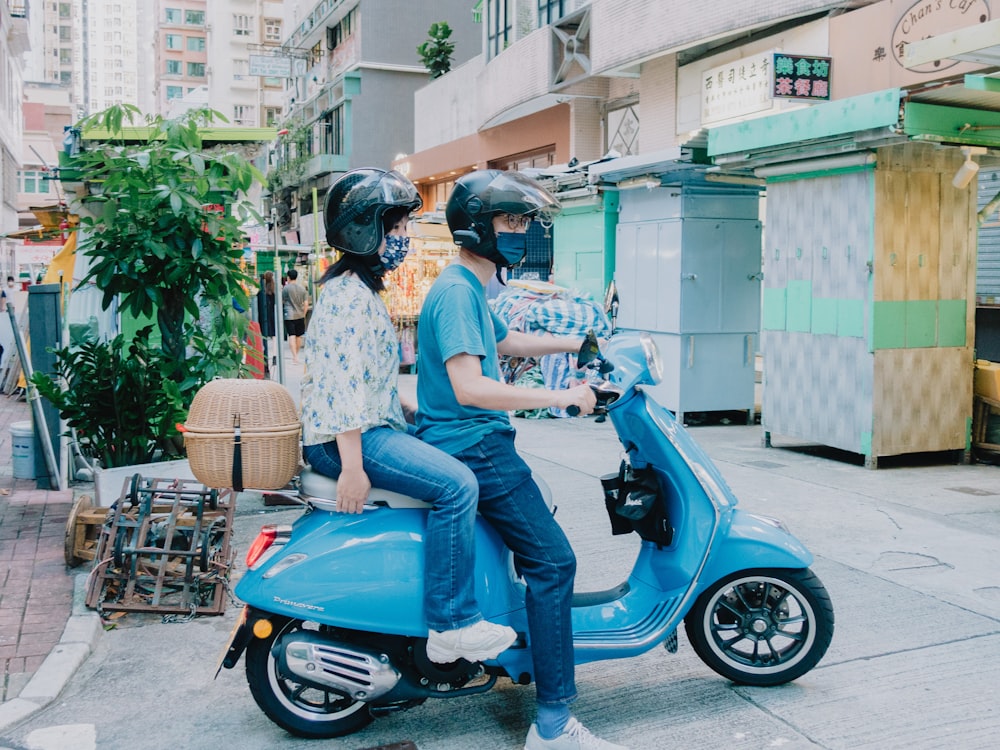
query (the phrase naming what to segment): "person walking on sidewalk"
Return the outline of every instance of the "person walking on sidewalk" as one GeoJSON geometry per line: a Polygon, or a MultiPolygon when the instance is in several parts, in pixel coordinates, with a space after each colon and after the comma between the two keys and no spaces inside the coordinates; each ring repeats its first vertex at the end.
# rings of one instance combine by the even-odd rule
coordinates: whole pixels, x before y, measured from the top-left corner
{"type": "Polygon", "coordinates": [[[288,270],[287,275],[288,282],[284,286],[282,290],[282,296],[285,332],[288,338],[293,364],[299,364],[298,356],[305,331],[305,318],[309,309],[309,294],[305,287],[297,281],[298,272],[293,268],[288,270]]]}
{"type": "Polygon", "coordinates": [[[460,255],[440,274],[427,295],[419,318],[418,437],[445,450],[471,468],[479,482],[479,510],[514,554],[515,566],[525,579],[527,619],[536,688],[537,718],[528,731],[525,750],[625,750],[621,746],[596,738],[571,713],[569,707],[576,697],[571,607],[576,560],[569,542],[547,506],[526,462],[516,452],[508,410],[577,407],[582,415],[593,411],[596,398],[587,384],[563,390],[518,387],[501,382],[498,355],[536,356],[580,350],[583,338],[547,334],[539,336],[510,330],[487,305],[486,286],[495,275],[500,282],[503,270],[519,263],[527,251],[525,234],[532,218],[547,220],[560,207],[556,200],[535,182],[518,173],[490,170],[470,173],[458,179],[446,205],[446,220],[460,255]]]}
{"type": "Polygon", "coordinates": [[[474,532],[478,495],[477,479],[465,465],[411,434],[398,392],[399,344],[393,323],[379,292],[384,290],[383,277],[401,264],[410,248],[406,230],[410,214],[423,204],[412,183],[394,170],[360,169],[347,172],[330,188],[323,208],[328,243],[342,253],[320,280],[321,289],[303,350],[306,367],[301,393],[304,455],[314,470],[337,480],[337,511],[360,514],[372,486],[405,494],[430,503],[425,538],[424,605],[429,632],[426,649],[431,662],[446,664],[464,658],[474,662],[494,658],[517,639],[514,629],[484,620],[475,599],[474,532]]]}

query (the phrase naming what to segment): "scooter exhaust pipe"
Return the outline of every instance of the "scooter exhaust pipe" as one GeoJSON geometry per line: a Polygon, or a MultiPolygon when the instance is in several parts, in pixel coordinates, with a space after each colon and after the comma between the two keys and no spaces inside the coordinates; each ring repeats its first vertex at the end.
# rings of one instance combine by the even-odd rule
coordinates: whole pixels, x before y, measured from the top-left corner
{"type": "Polygon", "coordinates": [[[370,702],[390,692],[399,682],[400,674],[392,664],[387,654],[325,639],[322,635],[299,631],[280,639],[275,646],[275,655],[282,673],[304,683],[323,689],[332,690],[355,700],[370,702]]]}

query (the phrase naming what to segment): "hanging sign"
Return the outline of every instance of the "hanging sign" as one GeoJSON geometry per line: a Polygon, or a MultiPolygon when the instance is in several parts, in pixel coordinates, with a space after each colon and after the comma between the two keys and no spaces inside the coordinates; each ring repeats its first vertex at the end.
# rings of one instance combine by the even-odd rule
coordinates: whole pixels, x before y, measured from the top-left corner
{"type": "Polygon", "coordinates": [[[831,57],[806,56],[782,53],[773,53],[773,79],[771,93],[774,98],[805,100],[830,100],[830,90],[831,57]]]}
{"type": "Polygon", "coordinates": [[[773,51],[767,51],[706,70],[702,75],[701,98],[701,124],[707,125],[769,109],[774,105],[770,95],[772,83],[771,69],[773,51]]]}

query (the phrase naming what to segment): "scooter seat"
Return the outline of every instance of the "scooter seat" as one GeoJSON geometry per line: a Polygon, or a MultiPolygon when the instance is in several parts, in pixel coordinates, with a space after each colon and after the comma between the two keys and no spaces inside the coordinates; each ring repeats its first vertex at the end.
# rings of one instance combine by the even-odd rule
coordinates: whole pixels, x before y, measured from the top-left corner
{"type": "MultiPolygon", "coordinates": [[[[321,507],[335,503],[337,495],[337,481],[306,467],[299,475],[301,497],[321,507]]],[[[369,503],[395,508],[431,508],[431,504],[419,500],[409,496],[383,489],[372,488],[369,497],[369,503]]],[[[554,508],[551,490],[545,481],[535,474],[534,478],[550,511],[554,508]]]]}
{"type": "MultiPolygon", "coordinates": [[[[306,467],[299,475],[301,492],[301,496],[319,505],[326,503],[335,503],[337,496],[337,480],[330,478],[306,467]]],[[[432,505],[409,496],[383,489],[372,488],[369,495],[369,503],[396,508],[418,508],[429,509],[432,505]]]]}

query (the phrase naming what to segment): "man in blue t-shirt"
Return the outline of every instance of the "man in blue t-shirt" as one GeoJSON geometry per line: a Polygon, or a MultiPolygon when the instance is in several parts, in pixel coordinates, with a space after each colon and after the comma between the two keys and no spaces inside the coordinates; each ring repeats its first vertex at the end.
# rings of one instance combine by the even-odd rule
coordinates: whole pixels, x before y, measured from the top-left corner
{"type": "Polygon", "coordinates": [[[598,739],[573,718],[568,707],[576,698],[571,609],[576,560],[569,542],[552,515],[526,463],[515,451],[514,434],[507,412],[514,409],[577,408],[580,414],[592,413],[596,398],[588,385],[559,390],[518,387],[501,382],[498,354],[538,357],[547,354],[578,351],[584,341],[581,337],[537,336],[510,330],[489,308],[484,290],[494,275],[522,260],[526,250],[525,232],[532,218],[549,219],[559,205],[539,184],[519,174],[490,170],[466,174],[455,183],[445,213],[460,255],[438,277],[425,300],[419,319],[418,436],[468,464],[480,483],[479,510],[513,552],[516,566],[526,581],[526,607],[538,712],[526,738],[525,750],[625,750],[620,746],[598,739]]]}

